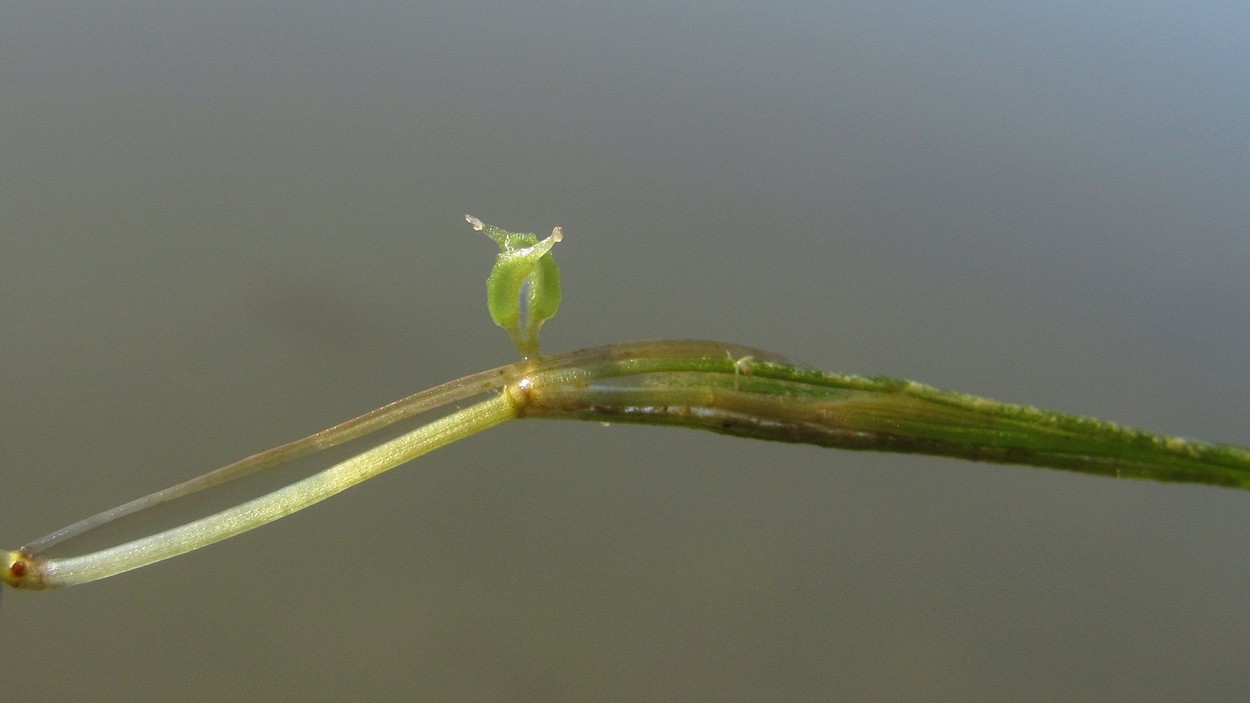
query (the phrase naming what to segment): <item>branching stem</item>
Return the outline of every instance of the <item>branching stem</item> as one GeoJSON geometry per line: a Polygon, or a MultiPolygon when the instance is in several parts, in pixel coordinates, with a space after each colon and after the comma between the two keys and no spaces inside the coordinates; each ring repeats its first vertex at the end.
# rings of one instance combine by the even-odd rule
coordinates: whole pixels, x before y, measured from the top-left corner
{"type": "Polygon", "coordinates": [[[667,340],[604,346],[548,357],[540,357],[476,374],[424,391],[323,431],[251,457],[68,526],[5,555],[0,575],[11,587],[40,588],[78,584],[114,575],[217,542],[300,510],[425,453],[514,418],[568,419],[681,426],[746,437],[850,449],[918,453],[1000,463],[1064,469],[1105,476],[1250,488],[1250,450],[1152,434],[1100,421],[987,400],[897,379],[832,374],[796,366],[769,352],[713,342],[667,340]],[[403,419],[483,395],[475,404],[431,421],[296,483],[182,526],[90,554],[66,558],[41,558],[43,550],[123,517],[358,438],[403,419]]]}

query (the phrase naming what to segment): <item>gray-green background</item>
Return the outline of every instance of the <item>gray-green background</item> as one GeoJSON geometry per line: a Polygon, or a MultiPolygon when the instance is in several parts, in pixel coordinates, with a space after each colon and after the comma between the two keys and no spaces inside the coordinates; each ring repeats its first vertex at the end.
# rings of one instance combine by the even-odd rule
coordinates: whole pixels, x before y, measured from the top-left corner
{"type": "MultiPolygon", "coordinates": [[[[456,376],[514,360],[515,352],[486,316],[483,284],[494,246],[462,223],[466,211],[510,229],[544,232],[560,223],[566,304],[543,336],[550,351],[646,337],[703,337],[763,346],[828,370],[911,377],[940,386],[1211,440],[1250,443],[1250,14],[1244,3],[682,3],[106,2],[6,4],[0,18],[0,542],[9,548],[78,518],[456,376]]],[[[39,594],[6,593],[0,615],[0,697],[12,701],[271,700],[985,700],[1245,700],[1250,694],[1250,494],[1091,478],[1054,472],[768,444],[669,429],[520,422],[439,452],[287,520],[185,557],[89,586],[39,594]]]]}

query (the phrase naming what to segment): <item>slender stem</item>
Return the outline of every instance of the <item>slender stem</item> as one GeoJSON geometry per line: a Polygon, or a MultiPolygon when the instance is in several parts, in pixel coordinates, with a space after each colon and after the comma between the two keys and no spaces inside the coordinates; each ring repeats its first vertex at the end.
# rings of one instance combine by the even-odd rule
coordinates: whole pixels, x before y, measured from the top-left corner
{"type": "Polygon", "coordinates": [[[263,525],[319,502],[361,482],[428,452],[516,417],[515,408],[504,393],[487,400],[451,414],[379,445],[321,472],[260,497],[176,528],[83,556],[37,561],[25,568],[30,581],[24,586],[38,588],[74,585],[105,578],[188,552],[263,525]]]}
{"type": "Polygon", "coordinates": [[[758,358],[781,358],[763,351],[734,345],[684,340],[661,340],[594,347],[560,355],[511,364],[472,374],[411,395],[347,421],[305,437],[253,455],[188,480],[109,509],[59,529],[24,545],[21,551],[36,554],[122,518],[304,457],[364,436],[416,415],[502,388],[528,371],[559,371],[590,365],[643,363],[655,355],[723,354],[754,355],[758,358]]]}
{"type": "Polygon", "coordinates": [[[752,379],[717,379],[705,372],[620,377],[585,388],[556,383],[538,388],[522,417],[672,425],[752,438],[812,444],[843,449],[929,454],[978,461],[1055,468],[1111,477],[1194,483],[1250,489],[1250,449],[1152,434],[1093,419],[1061,414],[944,391],[909,381],[828,374],[775,364],[753,364],[752,379]]]}
{"type": "Polygon", "coordinates": [[[1065,469],[1100,475],[1250,488],[1250,450],[1152,434],[1101,421],[1008,404],[941,390],[910,381],[834,374],[798,367],[764,351],[712,342],[667,340],[606,346],[523,362],[476,374],[420,393],[319,433],[257,455],[64,528],[7,555],[0,576],[9,585],[28,588],[76,584],[116,574],[196,549],[283,517],[436,448],[513,418],[552,418],[681,426],[752,438],[805,443],[849,449],[921,453],[974,460],[1065,469]],[[491,391],[488,399],[429,423],[301,481],[203,519],[115,547],[77,557],[50,560],[38,556],[43,548],[130,514],[367,434],[394,421],[491,391]]]}
{"type": "Polygon", "coordinates": [[[309,455],[361,437],[418,414],[501,387],[501,383],[515,375],[524,364],[515,364],[473,374],[417,393],[311,435],[247,457],[194,478],[102,512],[62,528],[24,545],[23,550],[36,553],[124,517],[309,455]]]}

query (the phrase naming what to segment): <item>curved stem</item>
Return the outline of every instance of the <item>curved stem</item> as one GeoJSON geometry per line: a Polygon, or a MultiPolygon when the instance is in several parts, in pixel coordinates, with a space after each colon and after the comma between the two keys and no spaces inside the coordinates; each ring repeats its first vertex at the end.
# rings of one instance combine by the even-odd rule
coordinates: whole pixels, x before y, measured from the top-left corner
{"type": "Polygon", "coordinates": [[[495,389],[521,365],[513,364],[464,377],[417,393],[311,435],[247,457],[194,478],[102,512],[67,526],[26,544],[24,550],[36,553],[129,515],[289,462],[361,437],[415,415],[495,389]]]}
{"type": "Polygon", "coordinates": [[[21,569],[26,580],[24,588],[42,588],[81,584],[115,575],[200,548],[263,525],[319,502],[376,475],[444,445],[516,417],[513,406],[504,393],[456,412],[377,446],[314,475],[260,497],[182,526],[86,555],[61,559],[27,560],[21,569]]]}
{"type": "Polygon", "coordinates": [[[395,423],[435,409],[501,388],[527,371],[551,371],[612,363],[640,362],[658,355],[673,356],[734,353],[781,360],[779,356],[741,346],[691,340],[662,340],[599,346],[553,356],[519,362],[472,374],[411,395],[316,433],[250,456],[170,487],[155,492],[93,515],[25,544],[21,551],[36,554],[122,518],[284,464],[365,436],[395,423]]]}
{"type": "Polygon", "coordinates": [[[526,361],[475,374],[423,392],[341,424],[88,518],[7,554],[0,577],[11,586],[34,588],[81,583],[120,573],[210,544],[285,516],[434,449],[513,418],[571,419],[681,426],[746,437],[850,449],[921,453],[982,461],[1065,469],[1100,475],[1250,488],[1250,449],[1225,445],[1214,445],[1123,428],[1110,423],[944,391],[910,381],[832,374],[788,364],[780,357],[758,350],[713,342],[666,340],[605,346],[526,361]],[[62,559],[44,559],[37,554],[46,547],[119,518],[365,435],[400,419],[492,391],[488,399],[434,421],[289,486],[194,522],[92,554],[62,559]]]}

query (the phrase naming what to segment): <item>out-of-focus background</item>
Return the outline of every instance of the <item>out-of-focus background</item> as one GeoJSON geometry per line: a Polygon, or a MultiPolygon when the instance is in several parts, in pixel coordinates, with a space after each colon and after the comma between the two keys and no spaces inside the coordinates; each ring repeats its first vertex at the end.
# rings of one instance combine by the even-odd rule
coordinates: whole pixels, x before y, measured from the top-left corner
{"type": "MultiPolygon", "coordinates": [[[[484,284],[495,246],[462,222],[466,211],[509,229],[542,232],[561,224],[565,305],[543,336],[552,352],[634,338],[702,337],[762,346],[827,370],[912,377],[935,385],[1209,440],[1250,443],[1250,14],[1244,3],[680,3],[185,3],[109,1],[12,4],[0,13],[0,538],[8,548],[89,514],[437,383],[517,358],[484,309],[484,284]]],[[[1229,490],[1098,479],[1057,472],[761,443],[681,430],[519,422],[439,452],[265,529],[141,571],[60,592],[6,593],[0,615],[0,679],[6,701],[612,700],[1245,700],[1250,694],[1250,495],[1229,490]]]]}

